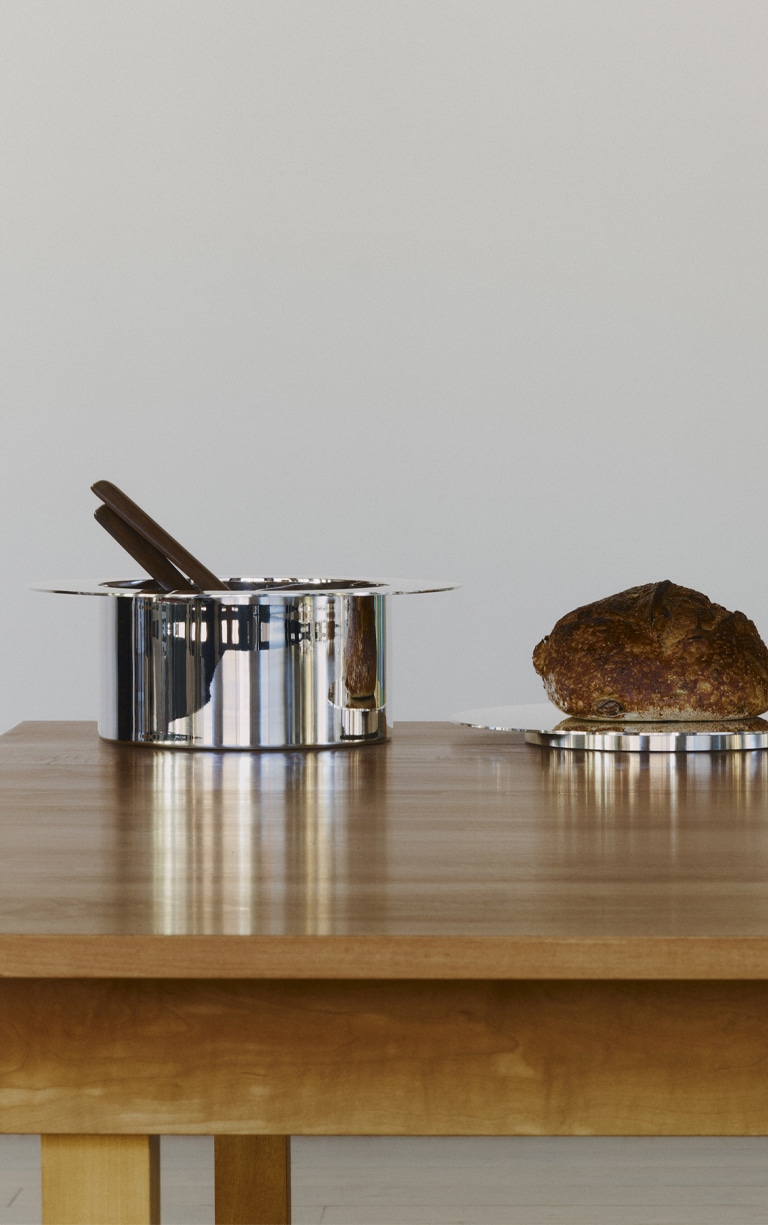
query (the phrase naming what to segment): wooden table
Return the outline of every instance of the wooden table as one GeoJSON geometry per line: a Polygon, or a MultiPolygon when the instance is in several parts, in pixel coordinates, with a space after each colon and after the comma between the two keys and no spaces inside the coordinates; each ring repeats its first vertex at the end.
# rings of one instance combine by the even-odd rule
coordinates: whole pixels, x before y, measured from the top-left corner
{"type": "Polygon", "coordinates": [[[768,752],[646,756],[572,752],[527,746],[521,738],[436,724],[399,724],[391,744],[325,752],[206,754],[102,744],[90,723],[25,723],[0,739],[0,1117],[3,1131],[42,1133],[45,1222],[149,1222],[158,1219],[158,1134],[215,1134],[217,1222],[288,1221],[288,1137],[292,1134],[766,1134],[768,1130],[768,752]]]}

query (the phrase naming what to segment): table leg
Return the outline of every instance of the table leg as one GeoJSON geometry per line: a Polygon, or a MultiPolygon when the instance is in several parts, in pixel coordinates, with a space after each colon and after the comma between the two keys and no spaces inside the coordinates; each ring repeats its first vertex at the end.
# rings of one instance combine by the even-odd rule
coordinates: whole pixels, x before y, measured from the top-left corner
{"type": "Polygon", "coordinates": [[[223,1135],[214,1137],[215,1191],[215,1225],[290,1225],[290,1140],[289,1136],[237,1135],[223,1135]]]}
{"type": "Polygon", "coordinates": [[[160,1169],[158,1136],[84,1135],[59,1134],[41,1136],[42,1190],[42,1225],[160,1225],[160,1169]]]}

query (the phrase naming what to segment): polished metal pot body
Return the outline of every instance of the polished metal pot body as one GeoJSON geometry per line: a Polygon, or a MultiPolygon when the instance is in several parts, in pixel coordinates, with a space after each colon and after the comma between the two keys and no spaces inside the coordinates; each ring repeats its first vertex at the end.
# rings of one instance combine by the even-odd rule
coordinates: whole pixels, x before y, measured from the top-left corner
{"type": "Polygon", "coordinates": [[[252,591],[242,590],[180,597],[130,589],[102,600],[102,686],[99,733],[109,740],[174,748],[215,749],[279,749],[372,743],[387,739],[390,733],[386,709],[387,675],[386,629],[387,595],[338,591],[252,591]]]}

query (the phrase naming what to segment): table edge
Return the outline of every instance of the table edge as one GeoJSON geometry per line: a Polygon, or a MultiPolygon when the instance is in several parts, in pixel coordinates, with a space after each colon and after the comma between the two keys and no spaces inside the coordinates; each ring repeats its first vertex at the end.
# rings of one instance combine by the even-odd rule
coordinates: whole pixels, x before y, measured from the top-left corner
{"type": "Polygon", "coordinates": [[[768,979],[768,936],[659,937],[655,936],[577,937],[512,937],[492,935],[324,936],[0,933],[0,978],[63,978],[348,979],[512,980],[768,979]]]}

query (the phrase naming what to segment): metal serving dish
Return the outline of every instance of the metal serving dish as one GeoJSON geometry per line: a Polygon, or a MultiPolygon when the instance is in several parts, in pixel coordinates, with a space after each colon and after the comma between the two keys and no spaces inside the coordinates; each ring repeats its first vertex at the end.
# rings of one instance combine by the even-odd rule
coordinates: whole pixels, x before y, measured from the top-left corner
{"type": "Polygon", "coordinates": [[[228,591],[192,593],[166,592],[148,580],[116,580],[92,583],[41,583],[43,591],[101,596],[101,701],[98,733],[108,740],[173,748],[216,749],[271,749],[373,743],[388,739],[391,730],[388,718],[387,612],[390,595],[449,590],[450,584],[410,584],[354,579],[230,578],[228,591]]]}
{"type": "Polygon", "coordinates": [[[453,716],[452,722],[485,730],[523,732],[528,743],[554,748],[624,752],[707,752],[762,749],[768,748],[768,719],[761,717],[727,720],[676,722],[650,722],[629,719],[599,720],[568,717],[550,702],[531,705],[521,705],[466,711],[453,716]]]}

